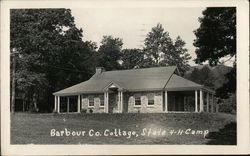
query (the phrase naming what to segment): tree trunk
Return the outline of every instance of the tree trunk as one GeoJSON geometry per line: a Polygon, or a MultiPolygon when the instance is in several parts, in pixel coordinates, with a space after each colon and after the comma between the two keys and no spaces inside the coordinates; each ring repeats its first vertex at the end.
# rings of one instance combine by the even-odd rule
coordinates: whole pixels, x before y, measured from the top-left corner
{"type": "Polygon", "coordinates": [[[11,92],[12,90],[11,95],[11,113],[14,114],[15,104],[15,70],[16,62],[14,54],[12,57],[13,62],[12,77],[12,85],[11,92]]]}
{"type": "Polygon", "coordinates": [[[34,93],[33,96],[33,101],[32,99],[34,111],[37,112],[38,111],[37,104],[37,99],[38,97],[36,93],[34,93]]]}
{"type": "Polygon", "coordinates": [[[25,112],[25,100],[23,98],[23,112],[25,112]]]}

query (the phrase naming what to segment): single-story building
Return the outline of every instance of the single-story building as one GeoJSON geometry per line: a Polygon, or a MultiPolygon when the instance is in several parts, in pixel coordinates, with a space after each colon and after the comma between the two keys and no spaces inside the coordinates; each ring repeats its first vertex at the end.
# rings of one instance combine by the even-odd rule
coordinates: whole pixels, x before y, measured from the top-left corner
{"type": "Polygon", "coordinates": [[[179,112],[214,112],[215,109],[214,104],[214,91],[201,85],[188,80],[180,76],[178,68],[174,66],[167,67],[160,67],[136,69],[127,70],[107,71],[101,67],[96,68],[96,73],[88,80],[57,92],[53,93],[55,97],[55,103],[54,110],[59,113],[81,112],[102,113],[156,113],[179,112]]]}

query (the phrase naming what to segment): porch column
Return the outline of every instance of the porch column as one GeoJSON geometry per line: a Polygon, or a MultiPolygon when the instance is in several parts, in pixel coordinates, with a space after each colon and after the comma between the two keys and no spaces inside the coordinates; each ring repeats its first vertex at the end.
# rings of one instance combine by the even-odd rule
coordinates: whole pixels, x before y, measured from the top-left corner
{"type": "Polygon", "coordinates": [[[108,92],[104,92],[104,106],[105,104],[104,108],[106,113],[108,113],[108,92]]]}
{"type": "Polygon", "coordinates": [[[198,112],[198,93],[196,89],[195,92],[195,112],[198,112]]]}
{"type": "Polygon", "coordinates": [[[60,96],[57,96],[57,112],[60,113],[60,96]]]}
{"type": "Polygon", "coordinates": [[[123,92],[121,90],[121,113],[123,113],[123,92]]]}
{"type": "Polygon", "coordinates": [[[220,112],[219,111],[219,106],[221,105],[215,104],[215,109],[216,107],[215,112],[216,113],[220,112]]]}
{"type": "Polygon", "coordinates": [[[106,92],[104,92],[104,112],[106,113],[107,110],[106,109],[107,104],[106,101],[106,92]]]}
{"type": "Polygon", "coordinates": [[[67,113],[69,113],[69,97],[67,97],[67,113]]]}
{"type": "Polygon", "coordinates": [[[207,92],[207,112],[209,112],[209,102],[210,104],[209,96],[209,92],[207,92]]]}
{"type": "Polygon", "coordinates": [[[204,110],[203,96],[203,92],[204,91],[200,90],[200,112],[203,112],[204,110]]]}
{"type": "Polygon", "coordinates": [[[80,113],[81,103],[81,95],[78,95],[78,107],[77,112],[80,113]]]}
{"type": "Polygon", "coordinates": [[[109,106],[109,93],[108,92],[106,93],[107,97],[107,112],[108,114],[109,106]]]}
{"type": "Polygon", "coordinates": [[[211,108],[211,113],[215,112],[214,111],[214,95],[212,93],[212,97],[211,108]]]}
{"type": "Polygon", "coordinates": [[[54,107],[54,112],[57,112],[57,96],[55,96],[54,107]]]}
{"type": "Polygon", "coordinates": [[[169,92],[165,91],[165,112],[168,112],[168,93],[169,92]]]}
{"type": "Polygon", "coordinates": [[[120,113],[120,108],[121,100],[120,91],[118,91],[118,111],[116,112],[120,113]]]}

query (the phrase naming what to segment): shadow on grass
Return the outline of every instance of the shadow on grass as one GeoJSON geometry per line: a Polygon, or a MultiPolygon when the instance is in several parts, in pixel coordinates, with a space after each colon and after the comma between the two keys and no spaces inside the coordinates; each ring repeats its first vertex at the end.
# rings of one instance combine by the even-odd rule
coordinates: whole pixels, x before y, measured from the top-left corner
{"type": "Polygon", "coordinates": [[[221,129],[217,132],[210,132],[206,138],[212,140],[210,140],[206,143],[209,145],[236,145],[237,143],[237,129],[236,122],[232,122],[226,125],[221,129]]]}

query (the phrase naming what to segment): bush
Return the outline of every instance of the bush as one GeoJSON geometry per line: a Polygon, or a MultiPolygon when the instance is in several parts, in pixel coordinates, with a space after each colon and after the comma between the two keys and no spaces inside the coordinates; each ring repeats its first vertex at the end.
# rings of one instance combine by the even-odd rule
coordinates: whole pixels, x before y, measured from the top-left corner
{"type": "Polygon", "coordinates": [[[91,108],[89,111],[92,115],[93,111],[91,108]]]}
{"type": "Polygon", "coordinates": [[[82,113],[87,113],[87,110],[86,109],[82,109],[81,112],[82,113]]]}
{"type": "Polygon", "coordinates": [[[224,99],[220,99],[219,104],[219,112],[229,113],[234,114],[236,113],[236,95],[234,94],[232,94],[228,97],[230,98],[224,99]]]}

